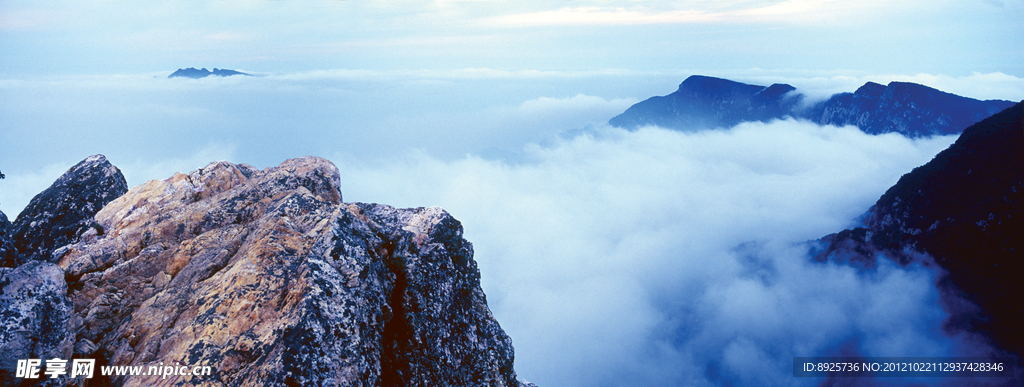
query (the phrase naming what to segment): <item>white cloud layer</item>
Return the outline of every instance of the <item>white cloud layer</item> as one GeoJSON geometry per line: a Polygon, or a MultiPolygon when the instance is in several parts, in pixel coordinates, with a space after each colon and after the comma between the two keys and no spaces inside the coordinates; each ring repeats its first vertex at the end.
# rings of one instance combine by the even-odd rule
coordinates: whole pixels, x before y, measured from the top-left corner
{"type": "Polygon", "coordinates": [[[843,347],[867,356],[950,356],[966,350],[964,344],[938,333],[944,316],[932,283],[934,274],[921,267],[900,268],[884,262],[878,270],[861,276],[848,267],[812,263],[800,243],[845,228],[903,173],[925,162],[954,140],[954,136],[911,141],[899,135],[868,136],[855,128],[821,127],[793,120],[766,124],[745,124],[730,130],[687,134],[650,127],[634,133],[605,128],[543,147],[530,147],[528,162],[513,165],[472,157],[444,162],[420,153],[375,166],[340,162],[346,200],[381,201],[404,206],[443,206],[464,223],[467,238],[474,243],[489,304],[516,344],[519,375],[541,385],[578,386],[743,385],[813,385],[818,381],[792,379],[792,356],[836,355],[843,347]]]}
{"type": "MultiPolygon", "coordinates": [[[[962,354],[970,350],[963,338],[944,338],[939,328],[943,317],[928,270],[887,266],[863,275],[842,266],[812,264],[798,243],[846,228],[904,173],[925,162],[955,139],[951,137],[912,140],[896,135],[869,136],[854,128],[821,127],[799,121],[745,124],[729,130],[681,133],[652,127],[629,133],[602,124],[638,100],[671,92],[689,74],[705,74],[761,84],[787,82],[801,88],[852,90],[868,79],[885,83],[896,79],[857,73],[761,70],[653,72],[612,70],[559,71],[475,70],[334,70],[195,80],[166,78],[166,73],[117,76],[67,76],[0,80],[0,141],[5,147],[0,166],[8,178],[0,182],[0,206],[10,217],[75,162],[100,152],[123,170],[132,186],[221,159],[267,167],[289,158],[312,154],[332,158],[342,171],[344,199],[408,207],[442,206],[463,222],[467,238],[474,243],[489,304],[516,344],[519,375],[543,386],[808,385],[815,382],[789,377],[791,358],[852,350],[878,356],[962,354]]],[[[965,77],[911,76],[934,87],[959,87],[964,96],[1010,98],[1024,90],[1019,78],[999,73],[965,77]]]]}

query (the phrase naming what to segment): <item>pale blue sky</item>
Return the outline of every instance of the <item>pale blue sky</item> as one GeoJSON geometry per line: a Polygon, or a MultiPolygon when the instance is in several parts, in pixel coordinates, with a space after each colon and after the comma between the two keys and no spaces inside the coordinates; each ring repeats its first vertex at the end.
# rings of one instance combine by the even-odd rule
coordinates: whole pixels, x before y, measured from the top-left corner
{"type": "Polygon", "coordinates": [[[269,73],[332,69],[444,69],[485,68],[515,70],[590,70],[594,69],[669,70],[682,68],[855,70],[876,73],[964,75],[997,72],[1023,77],[1024,52],[1019,37],[1024,35],[1024,7],[1020,0],[850,1],[787,0],[783,1],[274,1],[198,1],[176,2],[90,1],[37,2],[4,0],[0,6],[0,44],[6,53],[0,60],[0,75],[41,74],[117,74],[167,70],[189,65],[237,68],[269,73]]]}

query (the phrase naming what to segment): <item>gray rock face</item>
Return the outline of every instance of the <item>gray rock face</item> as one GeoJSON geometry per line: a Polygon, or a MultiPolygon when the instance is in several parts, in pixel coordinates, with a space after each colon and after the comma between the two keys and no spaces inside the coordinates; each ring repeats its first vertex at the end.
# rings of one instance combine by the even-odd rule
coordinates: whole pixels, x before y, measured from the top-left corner
{"type": "Polygon", "coordinates": [[[191,173],[140,185],[103,207],[93,218],[100,227],[88,227],[74,243],[57,248],[52,255],[59,266],[36,260],[17,269],[48,266],[63,287],[64,303],[50,302],[73,307],[49,328],[12,324],[12,329],[52,335],[64,354],[96,359],[99,365],[147,367],[162,364],[210,366],[213,374],[166,377],[127,376],[99,377],[89,383],[119,386],[467,386],[519,387],[513,367],[513,346],[490,312],[480,285],[472,245],[462,237],[462,225],[440,208],[397,209],[386,205],[341,202],[339,170],[327,160],[307,156],[261,171],[243,164],[215,163],[191,173]]]}
{"type": "Polygon", "coordinates": [[[127,191],[127,182],[119,170],[108,162],[103,155],[95,155],[84,160],[70,169],[48,188],[33,198],[12,225],[12,238],[18,254],[16,258],[3,261],[1,266],[14,267],[29,261],[38,260],[52,262],[56,260],[50,256],[54,249],[77,241],[82,233],[93,227],[93,216],[105,205],[123,194],[127,191]]]}
{"type": "MultiPolygon", "coordinates": [[[[18,359],[50,359],[55,357],[66,359],[71,357],[74,338],[67,329],[73,316],[72,304],[67,295],[67,285],[64,279],[64,273],[57,265],[47,262],[33,261],[16,268],[0,268],[0,342],[0,385],[9,386],[18,385],[24,379],[14,377],[18,359]]],[[[62,385],[65,379],[44,380],[52,385],[62,385]]]]}

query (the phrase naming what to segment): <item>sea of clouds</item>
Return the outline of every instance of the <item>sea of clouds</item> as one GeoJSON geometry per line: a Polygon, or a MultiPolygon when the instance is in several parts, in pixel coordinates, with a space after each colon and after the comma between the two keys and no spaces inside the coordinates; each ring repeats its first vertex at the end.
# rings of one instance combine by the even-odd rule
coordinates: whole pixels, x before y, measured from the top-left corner
{"type": "MultiPolygon", "coordinates": [[[[462,222],[474,247],[489,305],[514,342],[518,375],[542,386],[815,385],[821,380],[792,377],[793,356],[959,356],[977,354],[973,336],[945,333],[934,271],[916,264],[903,268],[883,260],[875,270],[861,271],[840,264],[811,262],[806,242],[852,226],[889,186],[956,140],[955,136],[909,139],[896,134],[870,136],[853,127],[819,126],[794,119],[685,133],[653,127],[630,132],[602,124],[642,98],[670,93],[685,76],[677,74],[514,72],[468,70],[452,73],[335,71],[192,80],[166,79],[164,74],[111,77],[11,80],[0,81],[0,122],[6,129],[0,136],[7,151],[0,158],[7,179],[0,182],[0,206],[12,219],[20,208],[70,166],[89,155],[102,152],[125,172],[131,186],[224,159],[264,168],[307,153],[332,159],[341,170],[344,199],[405,207],[442,206],[462,222]]],[[[850,92],[872,76],[826,77],[770,74],[751,70],[732,78],[765,84],[787,82],[823,95],[840,86],[850,92]]],[[[1018,77],[974,74],[978,98],[993,98],[1007,82],[1014,86],[1005,98],[1019,98],[1024,85],[1018,77]]],[[[950,384],[950,379],[889,379],[870,382],[881,385],[950,384]]],[[[961,78],[917,76],[908,79],[928,79],[970,91],[961,78]]]]}
{"type": "Polygon", "coordinates": [[[855,354],[866,356],[955,356],[973,351],[969,338],[949,338],[942,330],[943,312],[933,283],[936,273],[918,265],[903,268],[884,260],[876,270],[861,272],[844,265],[813,263],[804,242],[850,226],[901,174],[925,162],[956,139],[952,136],[913,140],[897,135],[869,136],[852,127],[822,127],[804,122],[782,121],[766,124],[743,124],[733,129],[686,133],[650,127],[633,132],[604,127],[527,150],[527,160],[516,164],[472,156],[448,162],[416,153],[379,166],[340,162],[349,201],[365,198],[403,206],[440,205],[464,222],[466,238],[474,243],[489,304],[517,347],[517,367],[522,377],[543,385],[578,386],[743,385],[815,385],[819,380],[792,378],[792,357],[855,354]]]}

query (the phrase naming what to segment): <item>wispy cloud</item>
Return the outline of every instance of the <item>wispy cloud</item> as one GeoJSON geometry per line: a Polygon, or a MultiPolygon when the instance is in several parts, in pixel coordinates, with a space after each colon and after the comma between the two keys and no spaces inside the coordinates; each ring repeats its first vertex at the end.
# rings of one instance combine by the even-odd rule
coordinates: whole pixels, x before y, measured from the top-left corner
{"type": "Polygon", "coordinates": [[[19,9],[17,10],[7,10],[0,13],[0,30],[15,31],[23,31],[40,30],[51,27],[59,20],[59,15],[55,12],[49,10],[39,9],[19,9]]]}
{"type": "Polygon", "coordinates": [[[491,24],[516,27],[535,26],[609,25],[678,24],[717,23],[757,23],[780,22],[795,24],[819,24],[842,22],[847,18],[855,15],[861,17],[868,13],[878,12],[883,8],[872,2],[859,2],[855,3],[831,1],[797,0],[789,0],[780,2],[771,2],[766,5],[762,2],[744,3],[729,3],[727,8],[715,3],[679,3],[682,8],[670,9],[640,6],[620,7],[563,7],[556,9],[497,16],[484,19],[483,24],[491,24]]]}
{"type": "Polygon", "coordinates": [[[641,8],[630,9],[624,8],[585,7],[566,8],[520,14],[499,16],[485,19],[482,24],[494,24],[508,26],[579,25],[623,25],[685,23],[720,21],[723,15],[692,10],[680,10],[660,12],[651,11],[641,8]]]}

